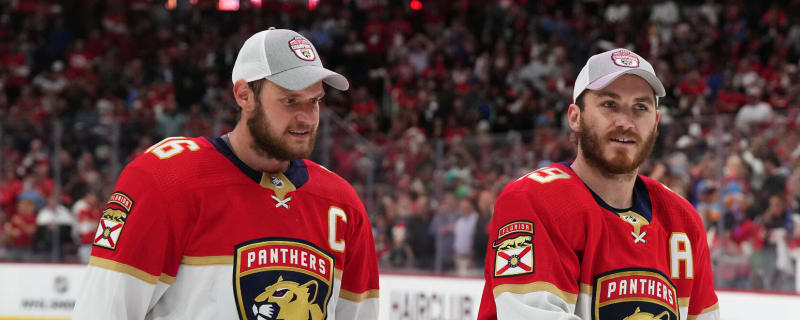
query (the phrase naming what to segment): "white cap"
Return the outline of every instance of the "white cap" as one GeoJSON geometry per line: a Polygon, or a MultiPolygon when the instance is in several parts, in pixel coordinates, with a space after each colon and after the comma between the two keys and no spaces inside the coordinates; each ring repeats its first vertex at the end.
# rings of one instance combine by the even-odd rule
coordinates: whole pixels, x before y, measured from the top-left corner
{"type": "Polygon", "coordinates": [[[324,68],[315,48],[309,40],[292,30],[271,28],[255,34],[246,40],[239,52],[232,71],[232,83],[242,79],[249,82],[266,78],[272,82],[288,90],[302,90],[319,81],[323,82],[339,90],[346,90],[350,87],[347,79],[340,74],[324,68]]]}
{"type": "Polygon", "coordinates": [[[597,90],[602,89],[622,75],[627,74],[634,74],[644,79],[653,89],[657,97],[665,97],[665,90],[662,83],[655,74],[654,70],[650,63],[632,51],[618,48],[595,55],[589,58],[586,64],[580,72],[575,82],[573,92],[573,101],[576,101],[579,95],[587,89],[592,90],[597,90]]]}

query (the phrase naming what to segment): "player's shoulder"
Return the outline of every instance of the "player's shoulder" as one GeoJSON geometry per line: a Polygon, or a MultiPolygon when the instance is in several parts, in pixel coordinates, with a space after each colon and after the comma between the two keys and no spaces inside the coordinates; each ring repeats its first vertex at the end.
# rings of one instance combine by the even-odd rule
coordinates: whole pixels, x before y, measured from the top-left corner
{"type": "Polygon", "coordinates": [[[533,193],[541,195],[548,194],[568,194],[581,188],[584,188],[583,184],[579,177],[565,163],[555,163],[530,172],[511,182],[507,185],[503,191],[504,194],[509,193],[533,193]]]}
{"type": "Polygon", "coordinates": [[[337,174],[323,166],[311,160],[303,159],[303,160],[308,172],[311,192],[321,195],[329,195],[334,198],[349,201],[356,201],[360,202],[354,189],[349,182],[337,174]]]}
{"type": "MultiPolygon", "coordinates": [[[[126,171],[134,170],[141,174],[142,172],[160,180],[166,177],[186,176],[197,170],[198,165],[205,163],[211,153],[218,153],[213,144],[203,137],[168,137],[153,145],[148,148],[140,154],[136,156],[134,160],[126,166],[126,171]]],[[[123,170],[123,175],[127,173],[123,170]]]]}
{"type": "Polygon", "coordinates": [[[659,181],[651,178],[639,175],[639,177],[646,185],[653,207],[661,211],[669,211],[669,217],[689,228],[695,228],[704,229],[702,220],[696,209],[688,200],[659,181]]]}

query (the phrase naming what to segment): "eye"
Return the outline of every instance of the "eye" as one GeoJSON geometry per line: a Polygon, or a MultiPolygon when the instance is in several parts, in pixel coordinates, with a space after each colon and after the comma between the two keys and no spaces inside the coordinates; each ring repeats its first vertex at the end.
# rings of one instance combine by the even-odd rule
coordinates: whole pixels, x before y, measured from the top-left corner
{"type": "Polygon", "coordinates": [[[292,105],[296,104],[297,100],[294,98],[285,98],[281,100],[285,105],[292,105]]]}
{"type": "Polygon", "coordinates": [[[635,105],[636,110],[645,111],[649,110],[649,106],[640,103],[640,104],[635,105]]]}
{"type": "Polygon", "coordinates": [[[601,104],[601,106],[604,108],[615,108],[616,106],[615,102],[611,101],[606,101],[601,104]]]}
{"type": "Polygon", "coordinates": [[[272,296],[275,297],[281,297],[285,296],[288,291],[288,289],[279,289],[275,291],[272,296]]]}

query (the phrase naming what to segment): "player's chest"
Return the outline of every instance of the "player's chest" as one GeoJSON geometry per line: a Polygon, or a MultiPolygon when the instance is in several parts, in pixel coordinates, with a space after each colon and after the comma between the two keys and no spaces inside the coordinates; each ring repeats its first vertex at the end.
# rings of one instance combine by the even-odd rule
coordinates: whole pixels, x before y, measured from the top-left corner
{"type": "Polygon", "coordinates": [[[191,239],[187,247],[187,255],[197,254],[211,254],[230,255],[243,246],[255,247],[260,246],[268,250],[247,253],[262,257],[266,254],[276,256],[278,252],[283,260],[284,254],[291,259],[296,255],[298,263],[314,261],[318,263],[323,256],[328,256],[338,264],[343,257],[343,247],[348,226],[348,207],[339,202],[315,196],[302,190],[295,190],[283,193],[269,189],[241,187],[215,190],[214,197],[197,197],[197,219],[193,222],[191,239]]]}
{"type": "Polygon", "coordinates": [[[600,216],[589,221],[586,233],[585,246],[581,256],[581,283],[590,285],[584,290],[592,296],[591,309],[595,319],[604,319],[608,317],[632,316],[638,313],[674,317],[678,314],[679,299],[689,287],[681,278],[686,278],[686,272],[693,272],[692,245],[685,230],[670,223],[663,224],[657,215],[652,219],[646,219],[642,216],[632,212],[616,214],[603,210],[600,216]]]}

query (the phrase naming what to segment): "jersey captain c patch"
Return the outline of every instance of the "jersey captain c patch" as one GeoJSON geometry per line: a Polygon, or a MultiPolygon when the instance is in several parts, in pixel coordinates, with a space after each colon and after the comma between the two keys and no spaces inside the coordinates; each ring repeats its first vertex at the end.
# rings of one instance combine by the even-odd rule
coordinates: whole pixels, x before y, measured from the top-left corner
{"type": "Polygon", "coordinates": [[[496,250],[495,257],[495,266],[494,277],[505,277],[533,273],[534,269],[533,223],[529,221],[515,221],[505,225],[498,230],[498,236],[496,241],[491,246],[496,250]]]}
{"type": "Polygon", "coordinates": [[[241,319],[264,320],[290,319],[319,320],[326,319],[327,306],[333,291],[334,257],[312,244],[302,240],[278,238],[264,238],[250,241],[237,245],[234,258],[234,290],[238,313],[241,319]]]}
{"type": "Polygon", "coordinates": [[[116,249],[122,231],[133,206],[133,200],[128,196],[121,192],[114,192],[111,196],[103,212],[94,238],[93,245],[113,250],[116,249]]]}

